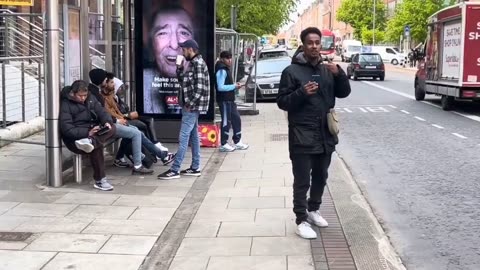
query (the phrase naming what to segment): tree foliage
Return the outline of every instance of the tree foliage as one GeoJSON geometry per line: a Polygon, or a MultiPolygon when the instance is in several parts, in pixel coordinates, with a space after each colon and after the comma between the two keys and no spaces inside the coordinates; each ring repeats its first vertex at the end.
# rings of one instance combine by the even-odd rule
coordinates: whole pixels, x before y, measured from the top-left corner
{"type": "Polygon", "coordinates": [[[298,0],[251,0],[247,1],[235,0],[217,0],[216,6],[217,12],[217,27],[231,28],[231,6],[235,4],[238,8],[237,15],[237,32],[246,33],[252,33],[260,36],[266,34],[276,34],[280,28],[289,22],[289,16],[291,12],[295,11],[298,0]]]}
{"type": "Polygon", "coordinates": [[[450,0],[450,3],[445,3],[445,0],[403,0],[403,2],[398,5],[392,18],[387,22],[386,39],[393,42],[394,42],[399,40],[400,36],[404,34],[404,29],[406,25],[410,26],[410,34],[413,41],[419,42],[424,41],[427,35],[427,19],[436,12],[443,8],[456,2],[455,0],[450,0]]]}
{"type": "Polygon", "coordinates": [[[362,44],[367,45],[373,45],[373,36],[375,33],[375,44],[379,44],[384,42],[385,40],[385,32],[379,29],[376,29],[374,32],[373,29],[369,29],[365,27],[362,30],[362,37],[361,35],[362,44]]]}
{"type": "Polygon", "coordinates": [[[354,34],[355,38],[360,39],[362,38],[362,31],[366,29],[373,29],[374,9],[374,4],[376,1],[375,8],[375,28],[381,30],[385,29],[386,21],[386,7],[383,1],[379,0],[351,0],[347,1],[343,1],[337,11],[337,20],[348,24],[354,28],[354,34]]]}

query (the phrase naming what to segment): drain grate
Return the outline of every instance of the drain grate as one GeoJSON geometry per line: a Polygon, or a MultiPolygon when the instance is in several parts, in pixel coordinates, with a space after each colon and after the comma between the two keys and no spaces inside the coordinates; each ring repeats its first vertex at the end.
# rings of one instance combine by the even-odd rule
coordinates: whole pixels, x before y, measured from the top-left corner
{"type": "Polygon", "coordinates": [[[24,241],[29,238],[32,234],[33,233],[27,232],[0,232],[0,241],[16,241],[14,242],[24,241]]]}
{"type": "Polygon", "coordinates": [[[270,141],[288,141],[288,134],[278,133],[274,134],[270,134],[270,141]]]}

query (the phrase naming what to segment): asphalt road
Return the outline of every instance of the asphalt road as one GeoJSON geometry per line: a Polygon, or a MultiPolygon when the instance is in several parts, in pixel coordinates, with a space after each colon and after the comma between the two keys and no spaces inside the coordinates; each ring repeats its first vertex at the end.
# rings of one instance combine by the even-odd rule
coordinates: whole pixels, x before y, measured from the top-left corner
{"type": "Polygon", "coordinates": [[[480,269],[480,176],[479,172],[480,160],[480,121],[480,104],[462,103],[457,107],[459,111],[447,112],[438,108],[438,97],[427,97],[427,101],[420,102],[413,100],[413,84],[414,72],[388,67],[385,81],[351,81],[352,93],[350,97],[336,102],[341,121],[341,138],[337,151],[349,166],[355,178],[360,184],[376,214],[380,219],[392,242],[408,269],[461,270],[480,269]]]}

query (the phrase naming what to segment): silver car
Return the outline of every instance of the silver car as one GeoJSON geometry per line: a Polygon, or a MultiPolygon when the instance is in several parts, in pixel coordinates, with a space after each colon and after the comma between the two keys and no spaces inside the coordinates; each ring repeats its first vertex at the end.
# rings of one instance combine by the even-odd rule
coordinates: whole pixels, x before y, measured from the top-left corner
{"type": "Polygon", "coordinates": [[[281,74],[282,74],[283,70],[291,64],[292,58],[288,57],[280,57],[276,58],[261,60],[256,63],[257,67],[257,74],[255,74],[255,66],[252,67],[251,72],[246,82],[246,102],[253,102],[254,94],[255,89],[257,93],[256,97],[257,101],[260,100],[271,100],[276,99],[278,92],[281,74]]]}

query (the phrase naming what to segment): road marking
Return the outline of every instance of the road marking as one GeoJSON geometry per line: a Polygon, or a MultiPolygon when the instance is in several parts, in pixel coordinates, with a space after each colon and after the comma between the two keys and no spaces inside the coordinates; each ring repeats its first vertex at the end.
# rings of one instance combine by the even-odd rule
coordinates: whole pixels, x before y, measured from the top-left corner
{"type": "Polygon", "coordinates": [[[462,139],[466,139],[468,138],[460,134],[456,133],[453,133],[451,134],[462,139]]]}
{"type": "Polygon", "coordinates": [[[411,113],[405,110],[400,110],[401,112],[406,114],[410,114],[411,113]]]}
{"type": "Polygon", "coordinates": [[[360,113],[358,112],[365,113],[387,113],[391,112],[390,110],[386,108],[387,105],[384,106],[386,107],[380,106],[370,105],[372,106],[360,107],[359,106],[353,107],[336,107],[336,111],[339,113],[360,113]]]}
{"type": "Polygon", "coordinates": [[[426,121],[426,120],[420,117],[416,116],[414,118],[420,121],[426,121]]]}
{"type": "Polygon", "coordinates": [[[387,105],[394,109],[397,109],[397,107],[393,105],[387,105]]]}
{"type": "Polygon", "coordinates": [[[437,128],[439,129],[443,129],[445,128],[441,126],[436,124],[432,124],[432,126],[437,128]]]}
{"type": "MultiPolygon", "coordinates": [[[[415,100],[415,96],[407,94],[390,88],[379,85],[378,84],[366,81],[362,81],[362,83],[372,86],[391,93],[405,97],[410,99],[415,100]]],[[[469,119],[475,121],[480,122],[480,116],[478,116],[466,113],[462,113],[454,111],[451,111],[452,113],[469,119]]],[[[427,101],[420,101],[423,103],[441,109],[441,106],[431,103],[427,101]]]]}

